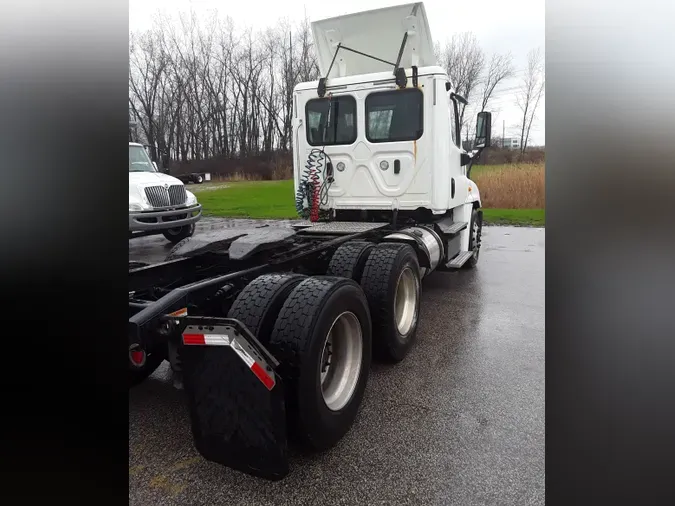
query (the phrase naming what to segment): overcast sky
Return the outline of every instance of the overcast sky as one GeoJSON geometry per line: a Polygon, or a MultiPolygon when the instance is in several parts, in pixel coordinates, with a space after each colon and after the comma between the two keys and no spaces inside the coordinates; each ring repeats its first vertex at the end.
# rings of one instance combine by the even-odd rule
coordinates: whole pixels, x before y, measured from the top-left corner
{"type": "MultiPolygon", "coordinates": [[[[443,42],[451,37],[454,32],[470,31],[475,33],[482,47],[487,53],[512,51],[517,72],[517,77],[502,86],[502,91],[495,91],[496,98],[489,108],[497,118],[494,135],[501,136],[502,122],[506,124],[506,136],[519,134],[515,126],[519,121],[520,112],[514,101],[513,89],[517,86],[527,61],[527,52],[536,46],[545,49],[545,0],[484,0],[467,4],[445,0],[425,0],[424,3],[433,40],[443,42]]],[[[281,18],[300,20],[306,14],[311,21],[360,11],[400,4],[411,3],[404,0],[341,0],[337,2],[309,2],[305,0],[280,0],[274,1],[250,0],[242,2],[235,2],[220,0],[129,0],[129,30],[134,31],[146,30],[151,26],[153,16],[159,9],[173,15],[192,9],[200,14],[215,9],[223,16],[230,15],[239,27],[263,28],[274,25],[281,18]]],[[[545,125],[544,103],[542,99],[532,130],[530,144],[544,145],[545,125]]]]}

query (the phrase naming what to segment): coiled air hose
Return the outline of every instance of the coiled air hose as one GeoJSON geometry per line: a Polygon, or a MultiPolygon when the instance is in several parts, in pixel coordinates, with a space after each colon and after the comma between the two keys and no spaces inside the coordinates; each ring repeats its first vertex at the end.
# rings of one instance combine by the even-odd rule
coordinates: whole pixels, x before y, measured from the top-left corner
{"type": "MultiPolygon", "coordinates": [[[[320,149],[316,148],[311,150],[307,160],[296,191],[296,212],[304,219],[310,219],[313,223],[320,219],[320,206],[328,204],[328,191],[333,181],[333,165],[329,155],[325,153],[325,145],[320,149]]],[[[323,135],[325,141],[329,122],[333,119],[331,115],[334,103],[332,95],[328,93],[327,98],[329,102],[323,135]]]]}
{"type": "Polygon", "coordinates": [[[314,222],[319,220],[320,216],[320,206],[328,204],[328,191],[333,181],[332,162],[329,155],[325,153],[324,149],[315,148],[311,150],[307,160],[296,191],[296,211],[298,215],[305,219],[309,219],[314,222]]]}

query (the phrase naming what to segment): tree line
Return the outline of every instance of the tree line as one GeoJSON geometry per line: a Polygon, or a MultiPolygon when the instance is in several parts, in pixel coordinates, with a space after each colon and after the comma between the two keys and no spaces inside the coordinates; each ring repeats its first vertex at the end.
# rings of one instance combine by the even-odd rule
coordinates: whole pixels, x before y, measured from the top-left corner
{"type": "MultiPolygon", "coordinates": [[[[293,23],[282,21],[266,30],[238,29],[231,18],[222,18],[215,12],[206,20],[192,13],[184,14],[175,19],[159,14],[148,31],[130,34],[129,53],[129,114],[136,122],[136,133],[140,139],[179,161],[202,160],[215,157],[242,158],[290,151],[292,147],[293,88],[300,82],[316,80],[320,77],[308,19],[293,23]]],[[[515,75],[512,57],[510,53],[486,55],[472,33],[455,34],[445,45],[436,44],[437,62],[445,68],[458,92],[475,105],[471,112],[487,109],[502,85],[515,75]]],[[[543,70],[540,53],[535,51],[530,54],[531,71],[525,73],[515,98],[523,111],[522,145],[524,150],[543,90],[543,70]]],[[[463,135],[469,140],[475,115],[466,113],[463,106],[459,111],[463,135]]]]}

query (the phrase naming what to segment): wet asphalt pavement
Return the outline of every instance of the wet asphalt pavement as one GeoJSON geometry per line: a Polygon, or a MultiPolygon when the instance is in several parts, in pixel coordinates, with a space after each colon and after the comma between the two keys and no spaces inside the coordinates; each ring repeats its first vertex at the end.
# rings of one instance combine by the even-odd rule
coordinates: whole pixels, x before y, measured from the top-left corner
{"type": "MultiPolygon", "coordinates": [[[[417,343],[402,363],[392,366],[374,363],[359,416],[348,435],[330,452],[309,457],[293,454],[290,475],[280,482],[267,482],[203,460],[193,447],[183,392],[172,389],[166,363],[147,381],[129,392],[129,504],[134,505],[243,505],[396,504],[517,505],[544,504],[544,265],[545,229],[509,227],[485,227],[480,260],[475,271],[435,272],[424,280],[417,343]]],[[[130,260],[150,262],[163,260],[170,247],[162,236],[130,240],[130,260]]],[[[198,229],[246,224],[251,221],[205,219],[198,229]]]]}

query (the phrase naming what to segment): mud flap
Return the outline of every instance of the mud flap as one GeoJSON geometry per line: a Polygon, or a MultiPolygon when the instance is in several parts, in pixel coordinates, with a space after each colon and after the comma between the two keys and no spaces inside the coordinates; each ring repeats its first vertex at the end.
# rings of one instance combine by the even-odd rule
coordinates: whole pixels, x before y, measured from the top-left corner
{"type": "Polygon", "coordinates": [[[277,480],[286,476],[289,470],[288,463],[284,396],[282,380],[276,371],[278,363],[239,320],[224,318],[186,317],[182,321],[182,339],[181,354],[183,362],[184,385],[188,400],[193,436],[196,448],[204,458],[246,473],[268,479],[277,480]]]}

